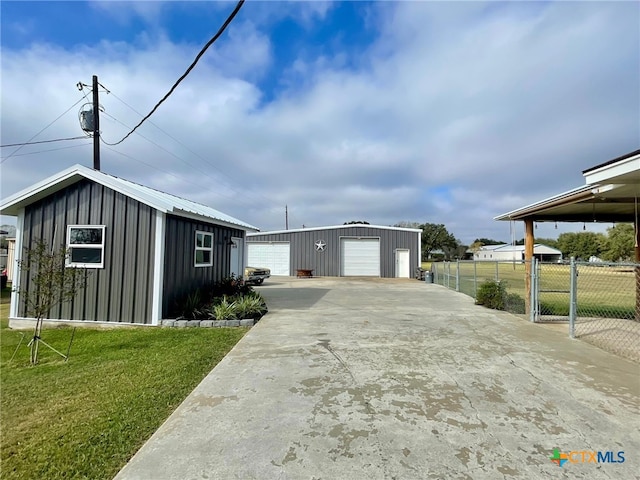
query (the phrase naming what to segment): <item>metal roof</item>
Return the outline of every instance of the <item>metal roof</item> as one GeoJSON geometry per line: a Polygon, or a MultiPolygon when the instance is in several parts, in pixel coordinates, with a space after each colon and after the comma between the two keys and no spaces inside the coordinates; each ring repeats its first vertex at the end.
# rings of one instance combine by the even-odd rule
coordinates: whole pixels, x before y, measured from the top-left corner
{"type": "Polygon", "coordinates": [[[198,219],[208,222],[236,227],[246,230],[258,231],[258,228],[207,206],[141,185],[134,182],[79,165],[74,165],[3,200],[0,206],[0,211],[5,215],[17,215],[20,209],[54,193],[85,178],[103,185],[162,212],[184,217],[198,219]]]}
{"type": "MultiPolygon", "coordinates": [[[[483,247],[475,253],[486,252],[524,252],[526,246],[522,245],[518,245],[502,244],[504,245],[492,246],[490,247],[498,247],[496,248],[487,248],[483,247]]],[[[561,251],[552,247],[543,244],[539,244],[535,243],[534,246],[534,253],[541,254],[561,254],[561,251]]]]}
{"type": "Polygon", "coordinates": [[[612,165],[624,160],[640,155],[640,149],[634,151],[620,156],[600,164],[590,168],[583,171],[583,174],[587,174],[595,170],[612,165]]]}
{"type": "Polygon", "coordinates": [[[319,227],[314,227],[295,229],[268,231],[247,234],[248,237],[258,235],[280,234],[289,233],[324,230],[341,229],[356,227],[361,227],[378,229],[414,232],[422,232],[422,230],[409,228],[384,226],[365,224],[348,224],[344,225],[339,225],[319,227]]]}
{"type": "Polygon", "coordinates": [[[640,200],[640,149],[631,153],[584,171],[587,180],[596,179],[600,181],[588,184],[495,217],[494,220],[531,220],[541,222],[547,221],[568,222],[633,222],[638,212],[640,200]]]}

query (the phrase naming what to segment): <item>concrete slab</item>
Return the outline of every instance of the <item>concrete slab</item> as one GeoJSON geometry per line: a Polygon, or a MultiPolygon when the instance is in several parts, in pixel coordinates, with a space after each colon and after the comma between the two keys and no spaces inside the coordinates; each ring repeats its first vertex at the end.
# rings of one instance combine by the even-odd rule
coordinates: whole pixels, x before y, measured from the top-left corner
{"type": "Polygon", "coordinates": [[[115,479],[293,479],[564,478],[615,479],[638,478],[640,449],[640,365],[518,318],[474,305],[471,298],[436,285],[413,280],[315,279],[276,279],[260,288],[271,310],[217,366],[131,460],[115,479]],[[593,451],[610,452],[603,460],[624,458],[624,462],[589,463],[593,451]],[[572,459],[560,467],[549,460],[555,448],[572,459]]]}

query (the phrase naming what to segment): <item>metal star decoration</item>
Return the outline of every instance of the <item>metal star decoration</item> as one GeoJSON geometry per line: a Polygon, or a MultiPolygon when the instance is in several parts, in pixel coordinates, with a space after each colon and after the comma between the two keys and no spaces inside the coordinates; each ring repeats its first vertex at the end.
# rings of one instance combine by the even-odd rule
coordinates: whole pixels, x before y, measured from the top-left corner
{"type": "Polygon", "coordinates": [[[317,240],[315,243],[315,247],[317,251],[324,251],[326,246],[326,243],[322,240],[317,240]]]}

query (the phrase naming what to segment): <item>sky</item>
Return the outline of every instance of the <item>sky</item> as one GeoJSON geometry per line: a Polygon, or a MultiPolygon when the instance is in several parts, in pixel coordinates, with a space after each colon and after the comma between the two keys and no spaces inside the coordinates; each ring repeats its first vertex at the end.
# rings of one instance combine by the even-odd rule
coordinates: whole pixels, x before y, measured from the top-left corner
{"type": "MultiPolygon", "coordinates": [[[[101,171],[211,206],[266,231],[285,228],[285,205],[290,228],[338,225],[355,219],[388,226],[402,221],[442,224],[465,245],[480,237],[509,242],[524,237],[523,225],[493,221],[493,217],[583,185],[582,171],[640,147],[640,2],[402,2],[247,1],[226,31],[157,111],[130,138],[115,146],[164,96],[235,7],[235,2],[5,1],[0,2],[1,36],[1,145],[84,136],[77,117],[91,100],[90,87],[76,88],[79,82],[90,86],[94,74],[100,81],[101,171]]],[[[75,164],[93,167],[92,138],[1,149],[0,198],[4,198],[75,164]]],[[[562,231],[583,231],[583,224],[537,224],[536,236],[555,238],[562,231]]],[[[612,225],[586,225],[588,230],[603,231],[612,225]]],[[[2,217],[2,223],[16,223],[13,217],[2,217]]]]}

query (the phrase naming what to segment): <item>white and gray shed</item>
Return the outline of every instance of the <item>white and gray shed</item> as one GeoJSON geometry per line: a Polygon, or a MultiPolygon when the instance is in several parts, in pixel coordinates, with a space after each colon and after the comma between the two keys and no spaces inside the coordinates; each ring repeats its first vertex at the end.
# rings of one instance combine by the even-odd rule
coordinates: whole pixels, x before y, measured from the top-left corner
{"type": "Polygon", "coordinates": [[[253,233],[247,234],[248,265],[270,268],[272,275],[295,276],[299,270],[312,270],[314,276],[360,276],[409,278],[413,276],[416,268],[420,266],[421,230],[417,229],[360,224],[343,225],[253,233]]]}
{"type": "MultiPolygon", "coordinates": [[[[245,263],[244,251],[246,231],[258,231],[256,227],[209,207],[80,165],[75,165],[25,189],[0,202],[1,214],[17,216],[14,282],[23,292],[30,289],[30,272],[22,273],[17,265],[25,249],[32,248],[37,240],[42,240],[53,249],[64,248],[69,250],[68,267],[87,269],[93,273],[88,276],[86,288],[72,301],[50,311],[47,322],[70,322],[127,323],[157,325],[172,312],[180,298],[195,289],[223,279],[231,274],[242,275],[245,263]]],[[[24,301],[15,290],[12,294],[10,313],[11,326],[30,324],[33,319],[27,317],[24,301]]]]}

